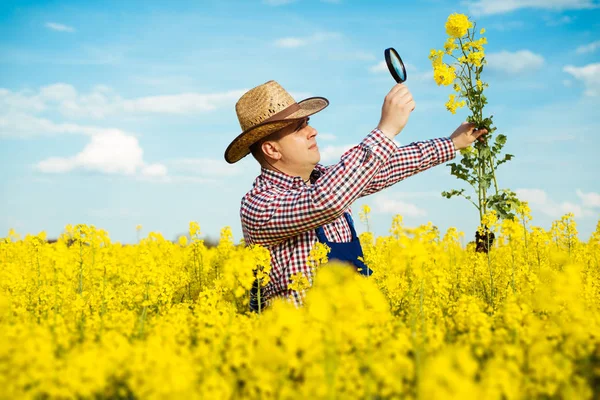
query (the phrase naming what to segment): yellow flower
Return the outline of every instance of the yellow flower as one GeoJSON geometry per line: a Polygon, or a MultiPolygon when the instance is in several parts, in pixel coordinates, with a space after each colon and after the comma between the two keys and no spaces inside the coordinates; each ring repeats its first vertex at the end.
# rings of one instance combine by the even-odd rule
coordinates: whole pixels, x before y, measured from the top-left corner
{"type": "Polygon", "coordinates": [[[190,237],[193,237],[200,234],[200,227],[198,223],[194,221],[191,221],[189,224],[189,233],[190,237]]]}
{"type": "Polygon", "coordinates": [[[460,85],[459,85],[455,83],[453,87],[454,91],[456,92],[460,92],[461,89],[460,85]]]}
{"type": "Polygon", "coordinates": [[[469,54],[467,58],[467,62],[471,63],[474,65],[478,67],[482,65],[482,60],[484,56],[484,54],[485,53],[476,51],[469,54]]]}
{"type": "Polygon", "coordinates": [[[446,65],[447,64],[441,64],[434,67],[434,79],[437,84],[447,86],[453,83],[456,78],[454,67],[446,65]]]}
{"type": "Polygon", "coordinates": [[[299,272],[291,276],[292,283],[289,284],[288,287],[289,290],[293,290],[297,292],[301,292],[309,288],[310,284],[307,278],[302,272],[299,272]]]}
{"type": "Polygon", "coordinates": [[[485,32],[486,31],[485,28],[483,28],[480,30],[480,34],[483,35],[485,32]]]}
{"type": "Polygon", "coordinates": [[[487,38],[483,37],[475,41],[471,42],[471,46],[475,49],[479,51],[483,51],[483,45],[488,43],[487,40],[487,38]]]}
{"type": "Polygon", "coordinates": [[[366,204],[362,206],[361,211],[359,214],[359,219],[360,217],[361,222],[366,223],[368,226],[369,215],[371,211],[370,207],[366,204]]]}
{"type": "Polygon", "coordinates": [[[466,103],[465,102],[464,100],[460,102],[456,101],[456,97],[453,93],[449,95],[449,100],[445,105],[448,111],[449,111],[453,114],[457,113],[456,112],[456,109],[459,108],[464,107],[466,103]]]}
{"type": "Polygon", "coordinates": [[[480,90],[484,89],[483,88],[483,85],[481,81],[482,80],[477,80],[476,83],[477,88],[480,90]]]}
{"type": "Polygon", "coordinates": [[[187,245],[188,241],[187,237],[185,236],[180,236],[178,240],[178,244],[179,242],[180,246],[185,247],[187,245]]]}
{"type": "Polygon", "coordinates": [[[432,65],[435,69],[435,67],[443,64],[443,59],[444,51],[432,49],[429,56],[427,57],[432,61],[432,65]]]}
{"type": "Polygon", "coordinates": [[[460,38],[464,37],[467,33],[469,29],[473,27],[473,23],[469,21],[467,16],[463,14],[456,14],[456,13],[449,16],[445,25],[446,31],[448,35],[454,38],[460,38]]]}
{"type": "Polygon", "coordinates": [[[445,52],[449,55],[458,47],[456,43],[455,38],[451,37],[449,37],[446,41],[444,45],[445,52]]]}

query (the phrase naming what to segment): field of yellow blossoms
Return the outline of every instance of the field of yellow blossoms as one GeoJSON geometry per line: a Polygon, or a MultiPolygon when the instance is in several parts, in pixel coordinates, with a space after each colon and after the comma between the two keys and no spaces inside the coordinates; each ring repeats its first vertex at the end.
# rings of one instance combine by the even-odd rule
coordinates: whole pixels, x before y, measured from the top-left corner
{"type": "Polygon", "coordinates": [[[563,216],[549,231],[533,226],[526,206],[519,211],[519,220],[498,222],[491,213],[487,221],[496,231],[496,241],[489,254],[474,252],[472,244],[461,246],[461,234],[453,228],[442,234],[431,224],[415,228],[404,227],[401,216],[394,217],[389,236],[375,238],[368,232],[361,235],[366,262],[376,273],[367,279],[343,265],[319,264],[313,286],[307,291],[306,306],[298,309],[280,299],[259,315],[247,312],[253,269],[269,270],[266,250],[236,245],[228,228],[223,229],[219,245],[208,249],[200,238],[199,224],[190,223],[190,235],[174,243],[153,232],[134,246],[111,242],[108,233],[89,225],[68,226],[58,241],[49,244],[44,233],[22,237],[13,231],[0,241],[0,398],[193,399],[255,398],[260,399],[376,399],[505,399],[538,398],[591,399],[600,397],[600,223],[588,243],[579,240],[572,214],[563,216]]]}

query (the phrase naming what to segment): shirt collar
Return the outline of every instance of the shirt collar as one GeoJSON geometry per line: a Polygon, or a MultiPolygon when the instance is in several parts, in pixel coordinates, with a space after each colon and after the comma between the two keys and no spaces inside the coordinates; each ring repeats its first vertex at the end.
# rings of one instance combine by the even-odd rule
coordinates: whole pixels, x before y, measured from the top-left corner
{"type": "MultiPolygon", "coordinates": [[[[276,171],[261,167],[261,173],[259,178],[266,180],[275,185],[287,189],[302,186],[305,184],[302,178],[298,176],[291,176],[282,172],[276,171]]],[[[317,164],[311,174],[310,178],[313,183],[325,172],[325,167],[319,164],[317,164]]]]}

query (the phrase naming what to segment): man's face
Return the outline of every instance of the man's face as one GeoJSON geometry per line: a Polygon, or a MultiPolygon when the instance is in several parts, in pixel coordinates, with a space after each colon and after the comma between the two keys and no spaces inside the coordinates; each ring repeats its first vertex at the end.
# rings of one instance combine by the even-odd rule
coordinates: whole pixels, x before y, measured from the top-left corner
{"type": "Polygon", "coordinates": [[[308,124],[309,117],[297,124],[293,124],[285,128],[276,134],[276,141],[279,152],[281,156],[280,161],[289,168],[293,170],[312,168],[320,161],[320,154],[316,139],[318,132],[313,127],[308,124]]]}

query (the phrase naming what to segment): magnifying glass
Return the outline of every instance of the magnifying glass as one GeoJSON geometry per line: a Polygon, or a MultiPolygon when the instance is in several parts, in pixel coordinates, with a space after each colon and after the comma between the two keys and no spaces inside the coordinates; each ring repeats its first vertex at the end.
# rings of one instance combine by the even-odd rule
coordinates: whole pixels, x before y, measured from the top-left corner
{"type": "Polygon", "coordinates": [[[387,48],[384,52],[386,63],[391,74],[397,83],[402,83],[407,80],[407,75],[405,67],[397,51],[393,48],[387,48]]]}

